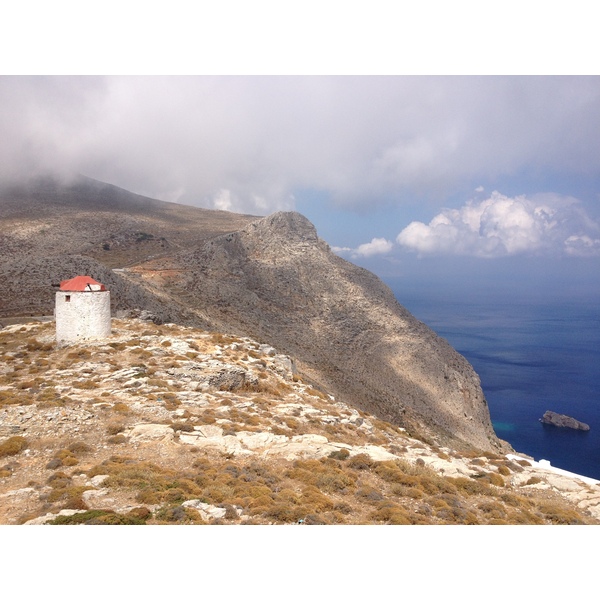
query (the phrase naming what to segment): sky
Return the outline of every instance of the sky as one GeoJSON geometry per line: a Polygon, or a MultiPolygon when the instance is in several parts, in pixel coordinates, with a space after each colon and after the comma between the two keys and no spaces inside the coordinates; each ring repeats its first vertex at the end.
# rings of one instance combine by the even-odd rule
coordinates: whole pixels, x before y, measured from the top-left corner
{"type": "Polygon", "coordinates": [[[383,276],[422,280],[424,268],[433,279],[452,281],[448,268],[462,282],[469,273],[490,272],[509,280],[532,269],[538,278],[569,277],[595,285],[594,271],[600,264],[600,76],[215,76],[33,76],[0,76],[0,173],[5,180],[39,172],[80,173],[156,199],[264,216],[278,210],[296,210],[307,216],[336,253],[383,276]]]}
{"type": "Polygon", "coordinates": [[[386,2],[374,0],[366,12],[360,3],[346,3],[343,15],[318,3],[291,3],[296,12],[281,11],[278,4],[259,0],[250,11],[245,4],[227,1],[202,13],[202,21],[180,18],[186,3],[175,0],[169,15],[151,3],[143,14],[108,0],[85,31],[73,27],[78,4],[63,0],[51,8],[36,2],[40,19],[30,21],[28,7],[11,9],[11,25],[0,43],[0,179],[16,179],[49,171],[68,176],[76,172],[161,200],[259,215],[294,209],[308,217],[337,254],[402,285],[537,291],[567,294],[600,291],[600,76],[594,72],[594,19],[584,19],[585,4],[575,0],[569,13],[547,5],[543,13],[506,0],[495,13],[467,0],[451,5],[427,1],[414,8],[385,12],[386,2]],[[19,24],[38,47],[24,43],[19,24]],[[118,20],[110,13],[118,5],[118,20]]]}

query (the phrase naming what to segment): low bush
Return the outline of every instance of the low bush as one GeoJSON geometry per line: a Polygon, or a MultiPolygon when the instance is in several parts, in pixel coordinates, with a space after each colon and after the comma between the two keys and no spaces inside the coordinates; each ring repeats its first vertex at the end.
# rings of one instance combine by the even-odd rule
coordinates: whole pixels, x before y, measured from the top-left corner
{"type": "Polygon", "coordinates": [[[368,454],[358,454],[346,460],[346,465],[351,468],[357,470],[368,470],[372,469],[375,463],[368,454]]]}
{"type": "Polygon", "coordinates": [[[494,485],[498,487],[503,487],[505,486],[505,482],[503,478],[500,474],[492,472],[490,472],[486,475],[486,479],[488,479],[492,485],[494,485]]]}
{"type": "Polygon", "coordinates": [[[329,455],[329,458],[339,460],[345,460],[350,456],[350,452],[345,448],[336,451],[332,451],[329,455]]]}
{"type": "Polygon", "coordinates": [[[553,523],[558,524],[572,525],[573,524],[585,524],[585,520],[582,520],[581,515],[574,510],[557,503],[549,502],[544,502],[539,504],[539,510],[542,515],[553,523]]]}
{"type": "Polygon", "coordinates": [[[404,508],[392,502],[386,501],[369,515],[370,519],[380,522],[382,522],[393,525],[408,525],[412,523],[410,515],[404,508]]]}
{"type": "Polygon", "coordinates": [[[393,484],[390,488],[391,494],[400,497],[415,499],[421,499],[425,496],[424,492],[420,489],[416,487],[411,487],[407,485],[401,484],[393,484]]]}
{"type": "Polygon", "coordinates": [[[56,487],[49,493],[47,498],[48,502],[52,503],[61,501],[66,502],[65,508],[81,509],[86,507],[82,499],[83,492],[92,488],[88,486],[72,486],[70,479],[67,483],[56,487]]]}
{"type": "Polygon", "coordinates": [[[294,506],[284,502],[276,503],[269,507],[262,513],[265,518],[272,519],[279,522],[285,523],[296,522],[303,518],[306,514],[302,507],[294,506]]]}
{"type": "Polygon", "coordinates": [[[144,525],[151,515],[151,513],[145,509],[141,512],[136,508],[126,514],[121,514],[108,510],[89,510],[68,516],[59,516],[47,523],[51,525],[79,525],[83,524],[88,525],[144,525]]]}
{"type": "Polygon", "coordinates": [[[115,435],[120,433],[124,431],[126,427],[126,422],[121,419],[115,419],[109,421],[106,425],[106,432],[110,435],[115,435]]]}
{"type": "Polygon", "coordinates": [[[109,444],[122,444],[127,442],[128,438],[122,434],[118,434],[118,435],[109,436],[106,441],[109,444]]]}
{"type": "Polygon", "coordinates": [[[375,502],[379,502],[383,500],[383,496],[379,490],[371,486],[367,485],[363,485],[356,491],[355,495],[359,500],[364,501],[371,503],[375,502]]]}
{"type": "Polygon", "coordinates": [[[78,460],[73,452],[67,449],[57,451],[54,456],[54,460],[60,462],[60,466],[73,466],[78,464],[78,460]]]}
{"type": "Polygon", "coordinates": [[[69,445],[67,449],[71,452],[76,455],[82,455],[90,452],[94,449],[84,442],[80,441],[75,441],[69,445]]]}
{"type": "Polygon", "coordinates": [[[448,477],[448,481],[456,487],[460,493],[467,496],[478,495],[492,496],[497,494],[496,493],[487,482],[480,481],[472,478],[462,477],[448,477]]]}
{"type": "Polygon", "coordinates": [[[18,454],[22,451],[28,446],[28,442],[24,437],[20,436],[12,436],[5,441],[0,444],[0,458],[8,456],[13,456],[18,454]]]}
{"type": "Polygon", "coordinates": [[[527,486],[528,485],[535,485],[542,482],[542,480],[541,478],[536,476],[533,476],[529,478],[523,485],[527,486]]]}
{"type": "Polygon", "coordinates": [[[161,523],[194,524],[205,524],[200,514],[194,509],[178,505],[176,506],[163,507],[157,511],[154,518],[157,523],[161,523]]]}
{"type": "Polygon", "coordinates": [[[85,379],[87,380],[80,381],[76,381],[72,384],[74,388],[85,390],[96,389],[100,387],[98,383],[91,379],[85,379]]]}
{"type": "Polygon", "coordinates": [[[192,423],[180,421],[172,424],[171,423],[171,427],[175,432],[179,431],[188,432],[192,432],[194,431],[194,427],[192,423]]]}

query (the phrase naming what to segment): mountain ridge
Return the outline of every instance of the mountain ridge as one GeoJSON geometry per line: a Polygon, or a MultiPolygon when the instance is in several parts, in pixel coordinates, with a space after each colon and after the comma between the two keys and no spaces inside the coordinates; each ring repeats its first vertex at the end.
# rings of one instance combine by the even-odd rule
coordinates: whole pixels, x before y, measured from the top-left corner
{"type": "Polygon", "coordinates": [[[86,268],[92,277],[97,272],[114,290],[114,310],[143,309],[155,313],[158,319],[247,335],[266,342],[295,357],[308,377],[346,402],[444,443],[475,446],[486,451],[509,447],[494,434],[478,376],[466,360],[398,303],[390,290],[375,275],[340,258],[318,236],[313,224],[299,213],[277,213],[263,218],[171,205],[157,201],[145,202],[135,195],[134,208],[116,216],[114,211],[91,211],[98,193],[129,199],[128,192],[94,183],[88,197],[73,203],[73,196],[84,195],[90,184],[80,178],[74,187],[54,188],[53,195],[29,194],[30,205],[43,202],[57,210],[50,225],[47,219],[23,217],[13,212],[0,231],[0,246],[11,258],[0,269],[0,283],[8,292],[0,316],[51,312],[53,299],[47,283],[81,274],[74,269],[86,268]],[[64,189],[63,204],[52,199],[64,189]],[[38,299],[34,307],[23,303],[30,298],[38,299]]]}

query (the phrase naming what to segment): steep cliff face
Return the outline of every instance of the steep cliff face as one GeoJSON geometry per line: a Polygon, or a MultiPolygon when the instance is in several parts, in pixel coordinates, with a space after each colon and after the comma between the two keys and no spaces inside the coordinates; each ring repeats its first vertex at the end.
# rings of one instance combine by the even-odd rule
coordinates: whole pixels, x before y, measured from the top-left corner
{"type": "Polygon", "coordinates": [[[493,432],[488,409],[477,375],[469,363],[444,340],[415,318],[397,302],[392,293],[375,275],[338,257],[318,237],[313,225],[299,213],[275,213],[236,232],[213,239],[197,250],[180,255],[176,261],[185,273],[176,285],[177,291],[214,323],[231,330],[256,337],[295,357],[304,373],[344,401],[399,424],[412,427],[421,422],[444,442],[449,438],[484,449],[498,449],[501,444],[493,432]]]}

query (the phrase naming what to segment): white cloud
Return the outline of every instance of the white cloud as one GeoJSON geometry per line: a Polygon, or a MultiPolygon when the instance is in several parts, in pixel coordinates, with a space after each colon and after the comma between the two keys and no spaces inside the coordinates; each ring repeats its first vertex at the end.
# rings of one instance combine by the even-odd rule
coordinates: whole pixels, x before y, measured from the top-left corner
{"type": "Polygon", "coordinates": [[[600,239],[593,239],[586,235],[571,235],[565,241],[565,251],[567,255],[574,256],[586,257],[593,256],[600,256],[600,239]]]}
{"type": "Polygon", "coordinates": [[[353,251],[351,247],[346,247],[332,246],[331,249],[334,253],[342,255],[348,255],[353,251]]]}
{"type": "Polygon", "coordinates": [[[373,238],[370,242],[359,245],[358,247],[354,249],[346,247],[332,247],[332,250],[336,253],[342,255],[348,255],[354,258],[369,258],[378,255],[388,254],[394,247],[394,243],[384,238],[373,238]]]}
{"type": "Polygon", "coordinates": [[[524,196],[510,198],[494,191],[488,199],[481,201],[469,201],[459,209],[445,209],[427,224],[414,221],[399,233],[396,240],[400,245],[421,255],[436,254],[468,255],[488,258],[523,254],[540,255],[565,254],[573,256],[591,256],[600,255],[600,226],[589,218],[575,198],[550,194],[536,195],[531,198],[524,196]]]}
{"type": "Polygon", "coordinates": [[[373,238],[370,242],[359,245],[355,252],[356,255],[363,257],[370,257],[376,255],[389,253],[392,250],[394,243],[383,238],[373,238]]]}
{"type": "Polygon", "coordinates": [[[232,211],[234,204],[234,200],[230,191],[231,190],[222,189],[215,195],[212,201],[212,207],[218,210],[228,211],[232,211]]]}

